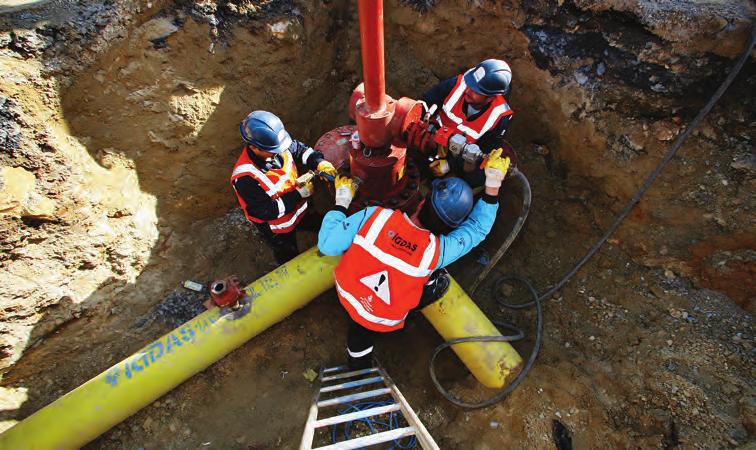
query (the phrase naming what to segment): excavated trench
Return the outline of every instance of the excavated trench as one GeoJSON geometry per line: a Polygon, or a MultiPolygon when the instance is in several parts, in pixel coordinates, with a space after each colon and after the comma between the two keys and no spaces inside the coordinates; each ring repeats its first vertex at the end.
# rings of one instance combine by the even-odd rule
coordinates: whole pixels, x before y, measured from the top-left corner
{"type": "MultiPolygon", "coordinates": [[[[0,209],[2,312],[0,419],[7,428],[199,312],[201,299],[179,286],[186,279],[205,281],[235,273],[248,282],[273,269],[272,256],[240,213],[227,180],[240,148],[238,122],[252,109],[269,109],[280,116],[293,136],[312,145],[325,131],[348,122],[346,100],[361,77],[355,3],[337,0],[325,2],[207,2],[59,3],[0,14],[0,126],[2,193],[0,209]]],[[[507,400],[492,408],[470,412],[455,408],[433,390],[426,364],[440,337],[419,317],[402,332],[379,339],[379,357],[442,448],[564,448],[568,439],[575,448],[730,447],[754,439],[752,298],[754,290],[753,174],[753,61],[609,243],[546,308],[545,346],[530,377],[507,400]]],[[[754,9],[749,2],[683,4],[674,0],[626,6],[625,2],[386,2],[387,92],[415,98],[432,85],[488,57],[505,57],[513,68],[515,119],[508,132],[535,193],[529,223],[496,269],[528,276],[542,292],[578,260],[609,224],[724,77],[748,39],[754,9]]],[[[329,292],[97,439],[90,448],[295,448],[298,444],[313,389],[301,373],[343,359],[346,320],[329,292]]],[[[461,395],[475,400],[490,396],[451,355],[440,362],[440,379],[461,395]]],[[[490,313],[513,321],[533,334],[534,312],[499,312],[486,285],[473,296],[490,313]]],[[[533,336],[515,346],[526,356],[533,336]]],[[[301,248],[314,244],[314,236],[303,232],[301,248]]]]}

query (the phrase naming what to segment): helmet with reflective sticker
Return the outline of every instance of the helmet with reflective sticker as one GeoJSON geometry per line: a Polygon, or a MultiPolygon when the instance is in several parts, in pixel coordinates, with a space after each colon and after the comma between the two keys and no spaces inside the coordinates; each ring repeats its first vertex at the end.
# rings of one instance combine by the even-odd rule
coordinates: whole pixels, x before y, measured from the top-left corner
{"type": "Polygon", "coordinates": [[[477,93],[484,96],[503,95],[505,96],[509,94],[512,80],[512,72],[510,67],[505,61],[494,59],[487,59],[466,72],[464,75],[464,80],[467,86],[477,93]]]}

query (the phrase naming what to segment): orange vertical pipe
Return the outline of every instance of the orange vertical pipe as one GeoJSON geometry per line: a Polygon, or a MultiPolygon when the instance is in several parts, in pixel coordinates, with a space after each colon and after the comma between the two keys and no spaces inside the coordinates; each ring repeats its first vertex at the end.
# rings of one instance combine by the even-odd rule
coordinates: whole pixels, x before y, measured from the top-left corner
{"type": "Polygon", "coordinates": [[[360,28],[361,50],[366,102],[371,114],[385,110],[387,104],[385,91],[384,56],[383,4],[383,0],[358,0],[358,9],[360,28]]]}

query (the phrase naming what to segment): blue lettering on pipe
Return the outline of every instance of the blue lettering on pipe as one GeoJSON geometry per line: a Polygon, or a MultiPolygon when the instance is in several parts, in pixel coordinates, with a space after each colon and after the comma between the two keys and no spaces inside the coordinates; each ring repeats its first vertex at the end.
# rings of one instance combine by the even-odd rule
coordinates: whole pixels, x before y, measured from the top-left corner
{"type": "Polygon", "coordinates": [[[122,376],[129,380],[147,370],[152,365],[168,354],[180,350],[181,346],[195,344],[198,334],[206,334],[212,325],[218,321],[219,317],[205,317],[193,324],[185,324],[164,338],[151,344],[126,360],[110,368],[105,375],[105,382],[113,387],[117,387],[122,376]]]}

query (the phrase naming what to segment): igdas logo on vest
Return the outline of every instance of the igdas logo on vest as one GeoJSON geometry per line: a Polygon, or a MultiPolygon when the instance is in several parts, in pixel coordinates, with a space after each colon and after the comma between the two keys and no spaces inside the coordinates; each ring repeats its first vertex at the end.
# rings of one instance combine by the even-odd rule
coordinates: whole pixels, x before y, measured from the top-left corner
{"type": "Polygon", "coordinates": [[[399,234],[392,230],[388,230],[387,234],[391,241],[392,245],[396,248],[409,254],[417,250],[417,244],[410,241],[400,236],[399,234]]]}

